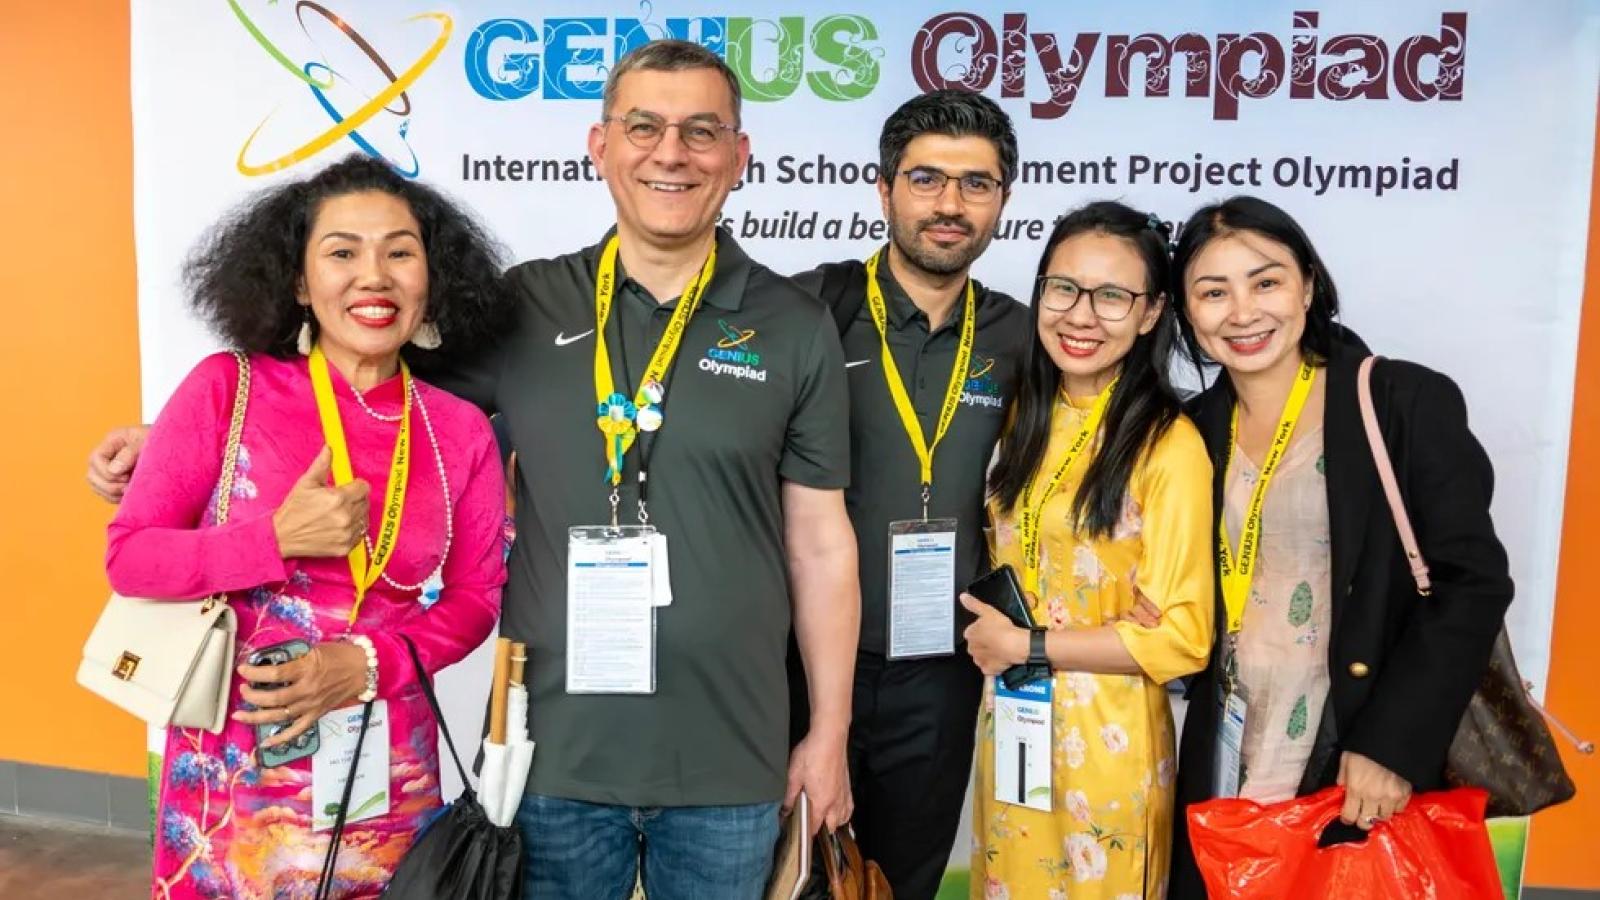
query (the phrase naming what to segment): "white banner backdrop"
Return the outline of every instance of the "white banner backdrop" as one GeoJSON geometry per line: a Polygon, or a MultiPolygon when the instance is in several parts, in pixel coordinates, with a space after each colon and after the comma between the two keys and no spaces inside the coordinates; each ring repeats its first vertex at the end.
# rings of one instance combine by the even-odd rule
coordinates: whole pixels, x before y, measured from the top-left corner
{"type": "MultiPolygon", "coordinates": [[[[923,89],[964,85],[997,98],[1017,123],[1023,166],[998,239],[975,268],[983,281],[1024,298],[1052,219],[1088,199],[1117,198],[1178,222],[1200,204],[1245,191],[1286,206],[1312,234],[1342,292],[1345,320],[1383,354],[1421,361],[1457,379],[1499,476],[1494,512],[1519,588],[1510,623],[1525,674],[1541,682],[1547,667],[1587,229],[1600,37],[1600,7],[1588,2],[1308,3],[860,3],[855,9],[807,2],[454,2],[358,0],[134,0],[132,16],[136,226],[144,411],[151,418],[189,368],[216,344],[186,311],[177,275],[183,257],[225,210],[275,178],[300,176],[353,150],[378,154],[472,206],[518,259],[561,254],[596,240],[613,219],[608,195],[584,160],[586,127],[598,118],[600,82],[619,51],[664,34],[698,40],[723,52],[743,80],[754,160],[724,214],[751,254],[783,273],[870,252],[883,234],[874,184],[878,127],[894,106],[923,89]]],[[[487,678],[482,656],[440,679],[457,735],[476,736],[487,678]]]]}

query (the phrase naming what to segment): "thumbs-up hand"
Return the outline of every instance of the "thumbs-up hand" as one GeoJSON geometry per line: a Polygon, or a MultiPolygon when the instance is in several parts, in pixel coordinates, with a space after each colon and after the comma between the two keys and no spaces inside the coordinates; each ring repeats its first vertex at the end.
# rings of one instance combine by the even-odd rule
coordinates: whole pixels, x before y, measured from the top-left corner
{"type": "Polygon", "coordinates": [[[360,478],[338,487],[330,485],[332,451],[325,446],[297,482],[272,517],[280,554],[284,558],[337,557],[346,555],[364,535],[368,522],[368,484],[360,478]]]}

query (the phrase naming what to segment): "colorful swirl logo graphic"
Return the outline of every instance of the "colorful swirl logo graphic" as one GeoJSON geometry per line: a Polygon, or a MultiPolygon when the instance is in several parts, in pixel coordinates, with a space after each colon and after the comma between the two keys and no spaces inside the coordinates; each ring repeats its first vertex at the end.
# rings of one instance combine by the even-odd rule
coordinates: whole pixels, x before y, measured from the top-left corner
{"type": "Polygon", "coordinates": [[[717,342],[717,348],[727,350],[737,348],[749,342],[756,334],[755,329],[744,329],[731,325],[724,320],[718,319],[718,325],[724,336],[717,342]]]}
{"type": "Polygon", "coordinates": [[[273,115],[265,116],[241,146],[236,162],[237,171],[246,176],[265,175],[300,163],[347,137],[365,153],[387,162],[406,178],[417,178],[421,166],[407,139],[411,103],[407,91],[441,55],[453,30],[453,19],[442,13],[428,12],[409,17],[406,22],[425,20],[435,23],[439,31],[422,55],[398,73],[367,39],[339,16],[313,0],[300,0],[295,5],[296,20],[308,40],[316,46],[305,20],[308,12],[321,17],[352,43],[386,77],[388,84],[353,112],[346,114],[337,109],[326,94],[337,81],[352,83],[324,60],[297,64],[266,36],[240,5],[239,0],[228,0],[229,7],[249,34],[270,57],[308,88],[333,125],[286,153],[263,162],[251,161],[251,147],[273,115]],[[396,160],[383,153],[358,131],[382,111],[400,118],[399,134],[410,159],[396,160]]]}

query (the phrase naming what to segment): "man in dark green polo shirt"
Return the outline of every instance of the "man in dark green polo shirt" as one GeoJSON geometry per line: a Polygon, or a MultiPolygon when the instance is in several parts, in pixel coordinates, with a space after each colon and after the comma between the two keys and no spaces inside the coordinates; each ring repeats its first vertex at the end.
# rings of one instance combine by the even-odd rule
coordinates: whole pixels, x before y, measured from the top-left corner
{"type": "MultiPolygon", "coordinates": [[[[1015,370],[1032,332],[1026,307],[969,279],[968,269],[989,243],[1017,169],[1017,147],[1011,122],[992,100],[964,91],[941,91],[910,99],[882,127],[880,196],[892,239],[874,260],[829,264],[795,278],[832,306],[841,329],[849,378],[852,479],[846,497],[859,548],[862,614],[849,751],[858,836],[864,855],[881,865],[898,900],[922,900],[935,896],[954,839],[970,774],[981,674],[960,647],[956,595],[986,564],[984,479],[1015,383],[1015,370]],[[922,567],[918,576],[891,562],[892,523],[921,521],[951,520],[949,544],[943,569],[922,567]],[[904,582],[937,579],[943,590],[893,592],[891,570],[904,582]],[[896,380],[915,418],[908,424],[893,396],[896,380]],[[875,321],[872,280],[881,296],[882,328],[875,321]],[[931,455],[930,480],[924,485],[923,456],[931,455]],[[962,350],[970,316],[971,350],[962,350]],[[885,343],[895,365],[885,367],[885,343]]],[[[791,665],[795,709],[805,709],[805,682],[791,665]]],[[[900,539],[896,558],[916,552],[900,539]]]]}
{"type": "MultiPolygon", "coordinates": [[[[659,40],[636,50],[612,68],[588,149],[614,200],[617,224],[592,247],[561,257],[524,263],[506,274],[518,298],[514,324],[497,347],[415,364],[430,380],[502,416],[516,454],[517,538],[503,603],[502,634],[527,643],[532,736],[538,747],[518,821],[526,839],[526,897],[623,898],[641,874],[652,899],[759,897],[771,867],[781,806],[805,790],[816,823],[841,824],[852,814],[845,755],[859,607],[855,543],[842,495],[849,478],[848,391],[837,328],[816,297],[752,261],[715,223],[749,156],[748,138],[739,130],[739,82],[719,57],[696,44],[659,40]],[[572,528],[643,523],[646,512],[669,550],[606,544],[596,558],[657,573],[670,558],[668,583],[597,580],[572,528]],[[792,623],[810,674],[810,732],[791,753],[784,651],[792,623]]],[[[103,468],[122,446],[113,434],[96,452],[103,468]]]]}
{"type": "Polygon", "coordinates": [[[592,127],[588,148],[616,203],[617,227],[597,244],[572,255],[522,264],[507,273],[521,299],[517,324],[495,353],[457,370],[443,384],[504,416],[517,456],[517,533],[501,633],[529,643],[531,732],[539,747],[519,820],[528,846],[528,889],[533,897],[623,897],[631,888],[642,845],[643,877],[652,897],[748,897],[760,893],[776,839],[779,805],[804,788],[819,819],[838,825],[851,815],[844,756],[858,609],[854,543],[842,497],[848,478],[847,390],[837,331],[828,310],[794,284],[751,261],[715,222],[748,157],[748,140],[739,130],[738,81],[717,56],[695,44],[659,40],[631,53],[609,74],[601,123],[592,127]],[[574,679],[577,588],[569,584],[569,528],[641,521],[643,510],[670,545],[670,606],[655,598],[653,685],[635,693],[579,693],[574,679]],[[810,733],[790,758],[783,649],[792,611],[805,662],[814,666],[810,733]],[[617,447],[595,422],[614,389],[613,405],[638,426],[615,481],[606,477],[617,447]],[[600,359],[608,359],[614,386],[596,387],[600,359]]]}

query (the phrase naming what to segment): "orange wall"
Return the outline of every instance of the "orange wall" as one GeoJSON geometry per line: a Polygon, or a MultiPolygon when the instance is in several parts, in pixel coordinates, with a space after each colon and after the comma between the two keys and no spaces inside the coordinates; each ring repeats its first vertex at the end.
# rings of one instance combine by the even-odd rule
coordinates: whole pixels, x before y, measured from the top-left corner
{"type": "MultiPolygon", "coordinates": [[[[9,135],[0,145],[0,238],[8,345],[0,357],[0,420],[10,428],[0,453],[0,572],[6,573],[0,616],[0,759],[130,775],[143,775],[143,727],[76,686],[73,679],[81,645],[108,590],[102,573],[103,527],[110,510],[82,486],[86,450],[111,426],[139,420],[137,333],[132,218],[132,155],[127,4],[61,0],[34,6],[0,29],[0,114],[9,135]]],[[[1600,579],[1600,391],[1600,228],[1591,227],[1577,390],[1549,698],[1571,725],[1600,740],[1600,703],[1595,700],[1591,642],[1600,631],[1600,608],[1587,589],[1600,579]]],[[[1600,759],[1568,756],[1580,786],[1579,800],[1535,819],[1527,875],[1531,885],[1599,889],[1600,759]]],[[[1600,214],[1600,182],[1597,177],[1593,209],[1600,214]]]]}
{"type": "MultiPolygon", "coordinates": [[[[1600,673],[1593,664],[1595,635],[1600,634],[1600,603],[1596,602],[1594,586],[1600,583],[1600,437],[1600,170],[1598,166],[1591,192],[1591,214],[1584,299],[1580,330],[1573,426],[1567,472],[1567,490],[1551,654],[1552,663],[1546,699],[1564,722],[1579,734],[1600,744],[1600,699],[1596,699],[1600,673]]],[[[1563,741],[1564,759],[1577,784],[1579,793],[1573,802],[1541,814],[1533,820],[1525,879],[1528,884],[1600,890],[1600,756],[1581,756],[1563,741]]],[[[1600,138],[1597,134],[1596,155],[1600,160],[1600,138]]]]}
{"type": "Polygon", "coordinates": [[[138,421],[139,388],[132,210],[132,143],[129,92],[129,4],[55,0],[9,15],[0,33],[0,111],[6,134],[0,142],[0,284],[3,288],[5,352],[0,353],[0,473],[0,570],[6,578],[0,601],[0,758],[136,776],[144,771],[142,725],[74,685],[74,675],[82,643],[108,592],[103,572],[103,526],[111,509],[84,489],[83,476],[88,447],[113,424],[138,421]]]}

